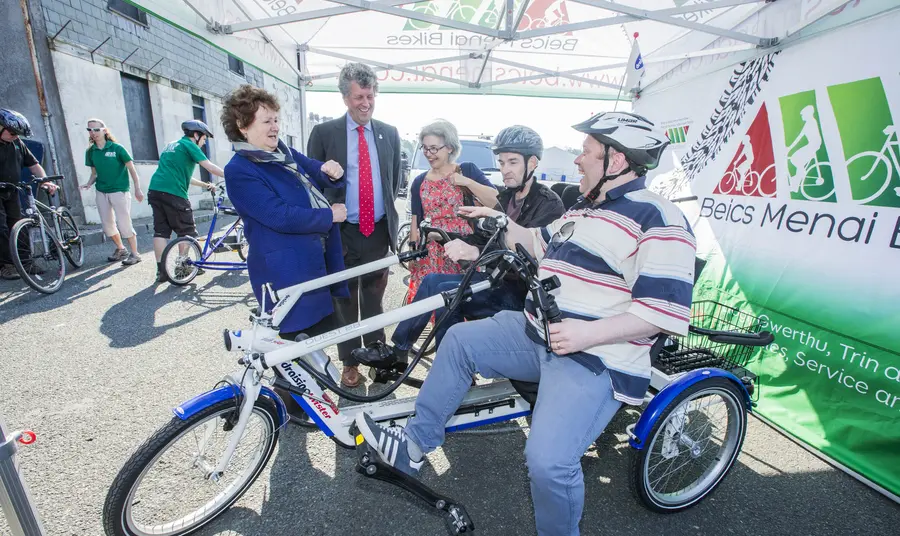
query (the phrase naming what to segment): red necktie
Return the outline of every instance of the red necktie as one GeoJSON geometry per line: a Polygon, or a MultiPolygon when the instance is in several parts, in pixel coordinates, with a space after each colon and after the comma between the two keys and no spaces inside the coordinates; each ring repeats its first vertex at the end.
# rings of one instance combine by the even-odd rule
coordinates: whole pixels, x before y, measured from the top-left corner
{"type": "Polygon", "coordinates": [[[360,232],[367,237],[373,233],[375,224],[374,217],[374,196],[373,191],[371,163],[368,145],[364,135],[364,126],[358,126],[357,128],[359,135],[358,141],[359,169],[358,185],[359,189],[359,220],[360,232]]]}

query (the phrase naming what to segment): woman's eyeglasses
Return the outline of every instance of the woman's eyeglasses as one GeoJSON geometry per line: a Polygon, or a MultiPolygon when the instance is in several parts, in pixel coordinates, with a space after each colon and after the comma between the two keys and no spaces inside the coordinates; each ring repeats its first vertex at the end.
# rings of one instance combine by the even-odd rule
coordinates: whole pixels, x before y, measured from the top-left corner
{"type": "Polygon", "coordinates": [[[87,127],[86,130],[90,132],[100,132],[104,129],[102,127],[100,128],[95,128],[87,127]]]}
{"type": "Polygon", "coordinates": [[[432,155],[435,154],[442,149],[446,147],[446,145],[443,145],[439,146],[422,146],[422,150],[424,154],[428,155],[432,155]]]}

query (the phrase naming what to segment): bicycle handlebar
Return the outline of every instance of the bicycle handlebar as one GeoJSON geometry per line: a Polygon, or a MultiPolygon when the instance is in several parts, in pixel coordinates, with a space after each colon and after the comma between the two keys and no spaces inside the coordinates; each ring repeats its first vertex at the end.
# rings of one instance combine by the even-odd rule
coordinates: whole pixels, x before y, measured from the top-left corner
{"type": "MultiPolygon", "coordinates": [[[[423,235],[426,239],[430,233],[434,233],[440,235],[440,239],[435,241],[441,245],[443,245],[451,241],[452,239],[447,232],[442,229],[423,225],[419,227],[420,233],[420,239],[423,235]]],[[[422,242],[424,245],[425,241],[423,238],[422,242]]]]}
{"type": "Polygon", "coordinates": [[[738,332],[710,330],[693,326],[689,326],[689,332],[707,337],[712,342],[739,345],[753,347],[762,347],[771,344],[774,340],[774,336],[771,332],[765,331],[757,333],[742,333],[738,332]]]}
{"type": "Polygon", "coordinates": [[[53,175],[51,176],[40,177],[32,176],[27,182],[18,183],[0,182],[0,189],[11,189],[21,190],[26,187],[35,184],[43,184],[49,182],[54,182],[64,180],[64,175],[53,175]]]}

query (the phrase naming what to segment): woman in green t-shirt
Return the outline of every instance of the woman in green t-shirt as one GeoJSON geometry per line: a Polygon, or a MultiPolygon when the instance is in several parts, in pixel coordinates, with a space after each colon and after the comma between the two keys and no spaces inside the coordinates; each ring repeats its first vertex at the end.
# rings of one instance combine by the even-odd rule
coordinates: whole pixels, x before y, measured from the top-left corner
{"type": "Polygon", "coordinates": [[[87,126],[90,142],[85,154],[85,165],[91,168],[91,176],[89,182],[81,188],[87,190],[96,184],[96,202],[104,233],[116,246],[116,251],[107,259],[111,262],[120,261],[125,265],[132,265],[141,261],[137,248],[136,234],[131,221],[131,202],[129,174],[134,184],[134,194],[138,202],[143,201],[144,196],[140,186],[140,180],[131,156],[123,146],[119,145],[102,120],[96,119],[88,119],[87,126]],[[123,237],[128,241],[131,253],[127,253],[122,242],[123,237]]]}

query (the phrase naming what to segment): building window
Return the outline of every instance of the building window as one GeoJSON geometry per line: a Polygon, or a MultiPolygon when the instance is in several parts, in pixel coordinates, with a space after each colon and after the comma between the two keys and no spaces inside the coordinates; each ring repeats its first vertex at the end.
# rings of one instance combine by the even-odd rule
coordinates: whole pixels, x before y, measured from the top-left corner
{"type": "MultiPolygon", "coordinates": [[[[206,124],[205,102],[204,98],[196,95],[192,95],[193,118],[202,121],[206,124]]],[[[200,168],[201,180],[204,182],[209,182],[212,180],[209,171],[201,166],[200,168]]],[[[201,148],[204,154],[209,158],[209,141],[207,139],[201,148]]]]}
{"type": "Polygon", "coordinates": [[[159,157],[150,98],[148,81],[121,73],[121,79],[126,111],[126,115],[131,141],[133,158],[138,161],[157,161],[159,157]]]}
{"type": "Polygon", "coordinates": [[[139,24],[146,26],[148,25],[146,12],[142,11],[137,7],[123,0],[108,0],[108,9],[139,24]]]}
{"type": "Polygon", "coordinates": [[[229,70],[241,76],[244,76],[244,65],[242,61],[235,57],[229,54],[228,59],[229,70]]]}

